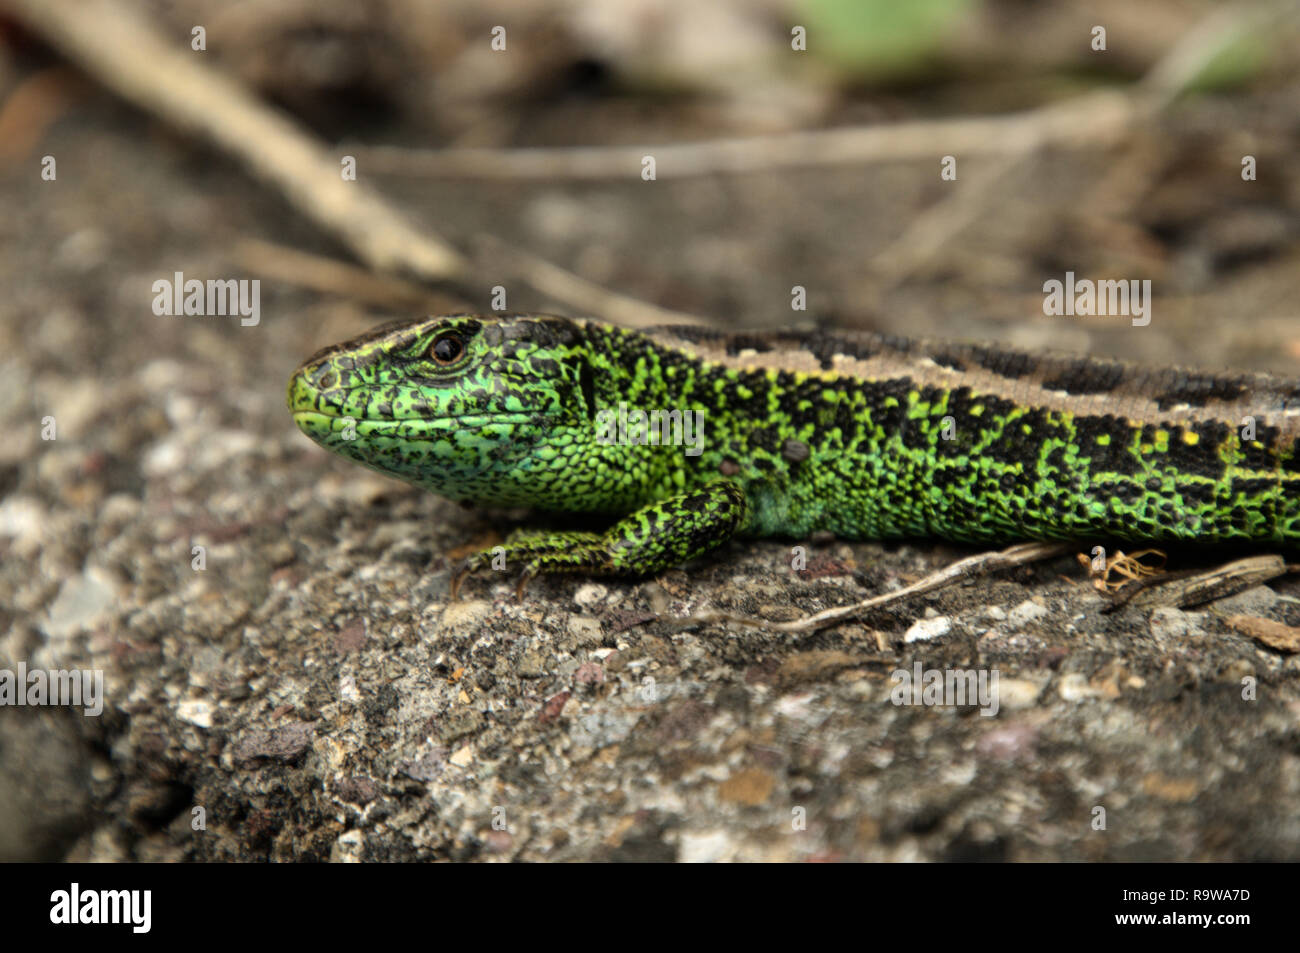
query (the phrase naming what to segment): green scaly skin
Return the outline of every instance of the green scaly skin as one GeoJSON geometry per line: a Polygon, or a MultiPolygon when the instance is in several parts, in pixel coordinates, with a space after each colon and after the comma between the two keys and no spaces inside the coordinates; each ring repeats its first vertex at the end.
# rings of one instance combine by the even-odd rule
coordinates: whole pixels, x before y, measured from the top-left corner
{"type": "MultiPolygon", "coordinates": [[[[538,573],[647,574],[687,561],[738,535],[802,537],[822,529],[848,539],[936,536],[973,543],[1057,538],[1300,544],[1300,382],[1261,374],[1215,374],[1058,356],[1041,357],[990,347],[914,342],[874,334],[784,333],[721,335],[691,327],[635,332],[600,323],[540,315],[453,315],[392,324],[314,355],[290,379],[287,400],[299,427],[316,442],[359,463],[460,501],[617,517],[606,533],[529,533],[506,542],[506,564],[521,571],[520,585],[538,573]],[[602,441],[601,412],[617,413],[621,405],[628,410],[703,412],[703,452],[691,456],[686,447],[602,441]]],[[[493,562],[490,550],[470,558],[452,583],[493,562]]]]}

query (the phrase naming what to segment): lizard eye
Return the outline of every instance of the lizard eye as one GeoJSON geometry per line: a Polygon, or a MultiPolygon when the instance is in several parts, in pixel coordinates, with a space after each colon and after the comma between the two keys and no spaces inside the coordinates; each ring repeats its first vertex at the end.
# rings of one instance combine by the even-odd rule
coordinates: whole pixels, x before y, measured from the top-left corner
{"type": "Polygon", "coordinates": [[[449,332],[438,336],[433,342],[428,352],[433,361],[440,365],[446,366],[454,363],[461,357],[465,350],[463,341],[457,334],[449,332]]]}

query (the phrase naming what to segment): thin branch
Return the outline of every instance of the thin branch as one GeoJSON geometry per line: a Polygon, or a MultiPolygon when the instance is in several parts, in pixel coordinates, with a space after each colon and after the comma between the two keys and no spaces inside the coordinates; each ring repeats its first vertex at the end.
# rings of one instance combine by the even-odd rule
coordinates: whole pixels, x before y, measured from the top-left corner
{"type": "Polygon", "coordinates": [[[1103,609],[1103,613],[1113,612],[1132,601],[1134,605],[1149,608],[1160,606],[1187,608],[1226,598],[1297,569],[1286,564],[1282,557],[1273,553],[1243,558],[1203,572],[1185,571],[1143,577],[1129,583],[1115,593],[1110,604],[1103,609]]]}
{"type": "Polygon", "coordinates": [[[429,282],[461,276],[467,261],[441,238],[416,228],[378,193],[359,182],[342,179],[340,157],[286,115],[262,103],[234,81],[204,65],[202,56],[185,52],[184,40],[168,41],[132,9],[110,0],[1,0],[18,19],[87,72],[128,101],[174,125],[197,132],[240,160],[253,174],[274,186],[302,213],[339,238],[365,263],[378,271],[403,272],[429,282]]]}
{"type": "Polygon", "coordinates": [[[784,633],[807,633],[860,616],[869,611],[921,594],[945,587],[959,581],[1063,555],[1072,549],[1072,544],[1053,542],[1032,542],[1012,546],[1001,551],[986,552],[957,561],[902,589],[847,606],[829,609],[801,619],[789,622],[774,622],[755,617],[710,610],[679,619],[668,619],[675,629],[686,629],[705,624],[727,622],[784,633]]]}
{"type": "MultiPolygon", "coordinates": [[[[485,275],[518,277],[575,310],[636,326],[667,323],[709,323],[696,316],[661,308],[603,288],[538,257],[496,242],[491,254],[471,262],[438,236],[412,224],[377,192],[356,181],[345,181],[340,173],[343,150],[332,150],[288,117],[262,103],[233,80],[206,66],[180,43],[167,40],[133,11],[109,0],[0,0],[16,17],[90,75],[128,101],[171,124],[200,133],[282,193],[301,212],[344,243],[372,271],[429,282],[458,281],[462,286],[485,275]]],[[[388,306],[415,303],[438,296],[423,294],[413,284],[379,278],[370,282],[354,270],[329,277],[327,260],[277,247],[264,261],[256,259],[259,246],[246,244],[233,255],[254,270],[298,284],[388,306]]]]}
{"type": "MultiPolygon", "coordinates": [[[[1039,116],[1020,136],[1003,143],[1008,160],[975,173],[975,183],[954,189],[944,199],[914,217],[908,228],[871,261],[871,271],[880,277],[881,289],[894,288],[936,259],[949,243],[1004,194],[1000,186],[1021,173],[1028,161],[1047,145],[1069,144],[1051,134],[1058,124],[1048,120],[1050,115],[1090,130],[1084,144],[1108,146],[1120,140],[1135,124],[1148,120],[1174,100],[1218,54],[1251,28],[1257,28],[1281,11],[1281,6],[1238,5],[1214,11],[1180,38],[1129,93],[1109,102],[1095,94],[1030,112],[1029,117],[1039,116]]],[[[934,152],[969,157],[972,153],[937,144],[934,152]]]]}
{"type": "Polygon", "coordinates": [[[1104,147],[1121,135],[1133,111],[1130,101],[1119,93],[1098,93],[1008,116],[908,121],[890,125],[851,127],[686,143],[610,147],[414,150],[388,146],[352,148],[373,172],[416,177],[451,177],[522,180],[611,179],[639,177],[643,156],[654,155],[657,179],[769,171],[773,169],[860,164],[934,157],[948,152],[965,156],[1001,155],[1049,142],[1074,147],[1104,147]]]}
{"type": "Polygon", "coordinates": [[[1295,16],[1296,10],[1294,0],[1274,3],[1242,3],[1219,8],[1207,15],[1182,37],[1145,75],[1134,93],[1146,111],[1155,112],[1164,108],[1192,84],[1218,55],[1245,36],[1260,30],[1287,15],[1295,16]]]}
{"type": "Polygon", "coordinates": [[[432,289],[425,285],[393,275],[378,273],[343,260],[307,253],[297,249],[257,239],[240,239],[233,247],[229,258],[243,270],[282,283],[371,305],[396,312],[430,313],[453,312],[465,309],[463,300],[432,289]]]}
{"type": "Polygon", "coordinates": [[[1238,4],[1215,10],[1190,30],[1130,90],[1097,92],[1009,115],[913,121],[684,143],[602,147],[415,150],[391,146],[354,146],[354,153],[364,156],[367,168],[378,173],[415,177],[561,181],[635,178],[640,174],[643,156],[653,155],[658,179],[925,159],[947,154],[971,158],[986,156],[1021,156],[1049,146],[1077,149],[1106,149],[1127,135],[1135,124],[1168,105],[1197,78],[1212,59],[1245,34],[1257,30],[1291,9],[1289,3],[1238,4]]]}
{"type": "Polygon", "coordinates": [[[638,328],[677,324],[711,325],[717,323],[696,315],[663,308],[613,291],[586,280],[574,273],[490,235],[478,235],[479,252],[475,259],[519,277],[537,290],[573,306],[580,313],[599,316],[603,319],[625,327],[638,328]]]}

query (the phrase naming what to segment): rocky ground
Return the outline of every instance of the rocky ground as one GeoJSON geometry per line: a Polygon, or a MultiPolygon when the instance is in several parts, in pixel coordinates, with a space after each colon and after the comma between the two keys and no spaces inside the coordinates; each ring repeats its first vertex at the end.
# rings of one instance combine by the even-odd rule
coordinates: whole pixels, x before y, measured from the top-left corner
{"type": "MultiPolygon", "coordinates": [[[[1300,584],[1291,576],[1191,609],[1134,604],[1110,614],[1073,554],[904,601],[813,635],[791,636],[718,625],[680,632],[662,619],[714,607],[782,620],[896,589],[972,551],[937,543],[812,542],[806,570],[790,570],[790,540],[734,544],[698,564],[642,581],[536,580],[520,602],[506,579],[475,578],[458,604],[447,601],[450,566],[528,521],[525,514],[470,511],[329,457],[297,432],[283,404],[288,373],[312,351],[395,315],[263,280],[260,321],[155,316],[151,283],[172,274],[238,276],[229,249],[249,236],[342,258],[342,253],[229,163],[87,87],[31,149],[0,167],[0,668],[94,668],[106,678],[103,715],[53,709],[0,709],[0,858],[113,860],[1297,860],[1300,852],[1300,662],[1225,623],[1234,614],[1300,625],[1300,584]],[[998,670],[1000,710],[892,704],[892,672],[922,668],[998,670]],[[58,156],[58,180],[40,181],[39,157],[58,156]]],[[[949,184],[909,163],[655,183],[526,184],[382,181],[379,186],[459,243],[480,232],[502,235],[620,291],[741,327],[789,325],[789,287],[810,288],[810,319],[895,332],[1293,373],[1300,358],[1300,190],[1293,88],[1191,101],[1119,151],[1043,155],[1026,165],[932,267],[900,284],[880,283],[867,267],[949,184]],[[1043,316],[1040,283],[1067,270],[1153,277],[1158,291],[1150,326],[1043,316]],[[1240,181],[1243,148],[1260,156],[1259,181],[1240,181]]],[[[510,290],[512,309],[557,307],[523,288],[510,290]]],[[[1171,568],[1215,564],[1215,555],[1173,554],[1171,568]]]]}

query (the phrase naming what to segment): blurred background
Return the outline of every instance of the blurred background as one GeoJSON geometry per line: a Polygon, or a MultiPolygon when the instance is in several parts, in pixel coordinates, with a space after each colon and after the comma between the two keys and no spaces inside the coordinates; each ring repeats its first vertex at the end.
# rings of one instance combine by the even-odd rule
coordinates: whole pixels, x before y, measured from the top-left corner
{"type": "MultiPolygon", "coordinates": [[[[221,787],[211,773],[232,763],[294,764],[315,750],[305,727],[268,740],[265,718],[315,726],[330,693],[303,674],[303,654],[322,637],[341,655],[387,634],[407,623],[377,626],[374,606],[412,591],[371,591],[341,565],[380,554],[415,581],[426,560],[489,529],[416,492],[329,462],[296,433],[283,404],[284,381],[303,357],[385,319],[438,310],[491,310],[498,285],[510,310],[545,310],[639,324],[697,320],[725,328],[832,326],[1115,355],[1136,360],[1296,372],[1300,359],[1300,21],[1295,3],[972,0],[308,0],[0,1],[0,608],[0,662],[107,668],[110,704],[103,718],[0,710],[0,858],[338,857],[335,835],[304,820],[287,847],[282,804],[226,793],[229,843],[186,841],[191,805],[221,787]],[[1152,323],[1043,315],[1043,282],[1065,275],[1152,281],[1152,323]],[[153,284],[175,276],[261,280],[260,321],[156,315],[153,284]],[[379,538],[354,514],[377,506],[408,535],[379,538]],[[192,545],[206,546],[217,572],[192,572],[192,545]],[[793,287],[806,288],[807,311],[791,311],[793,287]],[[58,439],[42,440],[41,420],[54,416],[58,439]]],[[[467,735],[440,736],[428,763],[411,728],[408,776],[431,782],[467,735]]],[[[435,842],[523,857],[452,819],[435,842]]],[[[869,827],[824,850],[835,856],[879,856],[869,827]]],[[[1068,850],[1013,849],[999,839],[1001,856],[1068,856],[1068,850]]],[[[1192,839],[1188,855],[1234,856],[1192,839]]],[[[910,857],[944,855],[912,843],[910,857]]]]}

